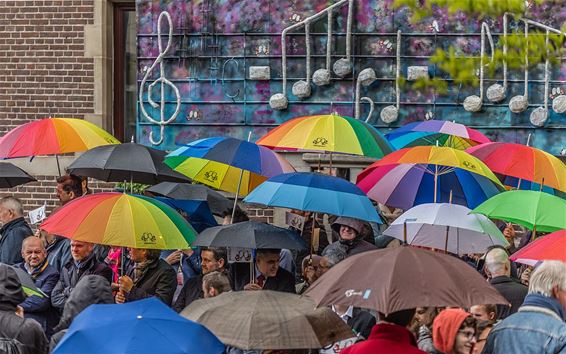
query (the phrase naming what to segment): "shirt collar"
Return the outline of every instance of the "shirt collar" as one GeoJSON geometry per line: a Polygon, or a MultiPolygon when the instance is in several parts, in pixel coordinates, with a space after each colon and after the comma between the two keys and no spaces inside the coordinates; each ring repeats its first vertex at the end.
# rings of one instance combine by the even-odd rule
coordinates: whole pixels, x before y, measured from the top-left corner
{"type": "MultiPolygon", "coordinates": [[[[349,306],[347,310],[344,314],[339,315],[343,320],[347,320],[348,318],[352,318],[353,316],[353,306],[349,306]]],[[[335,308],[333,304],[332,306],[332,310],[336,313],[338,314],[336,309],[335,308]]]]}

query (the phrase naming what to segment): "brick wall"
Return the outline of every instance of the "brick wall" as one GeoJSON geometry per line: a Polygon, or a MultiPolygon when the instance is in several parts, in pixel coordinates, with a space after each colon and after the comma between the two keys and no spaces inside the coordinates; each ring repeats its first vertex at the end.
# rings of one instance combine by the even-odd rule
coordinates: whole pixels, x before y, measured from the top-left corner
{"type": "Polygon", "coordinates": [[[94,75],[93,58],[84,58],[84,25],[93,24],[94,8],[93,0],[9,1],[3,0],[0,4],[0,133],[4,133],[13,127],[27,121],[49,116],[81,117],[87,113],[93,113],[94,75]]]}

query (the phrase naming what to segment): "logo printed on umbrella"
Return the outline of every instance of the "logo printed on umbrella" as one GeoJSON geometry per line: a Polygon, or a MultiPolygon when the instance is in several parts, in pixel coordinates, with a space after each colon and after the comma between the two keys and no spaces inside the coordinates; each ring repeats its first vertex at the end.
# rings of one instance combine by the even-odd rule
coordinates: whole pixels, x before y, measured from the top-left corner
{"type": "Polygon", "coordinates": [[[469,169],[475,170],[476,168],[475,164],[471,163],[473,162],[468,161],[464,161],[463,160],[462,165],[465,167],[469,169]]]}
{"type": "Polygon", "coordinates": [[[315,146],[321,147],[325,147],[328,143],[328,140],[326,138],[322,137],[319,137],[315,139],[311,143],[315,146]]]}
{"type": "Polygon", "coordinates": [[[204,173],[204,179],[205,179],[210,182],[216,182],[218,179],[218,173],[215,171],[208,171],[204,173]]]}
{"type": "Polygon", "coordinates": [[[349,298],[349,297],[356,296],[362,296],[363,299],[368,299],[371,293],[371,289],[367,289],[364,291],[355,291],[354,289],[350,289],[345,291],[345,296],[349,298]]]}
{"type": "Polygon", "coordinates": [[[141,237],[141,240],[146,244],[155,244],[157,239],[156,235],[155,235],[150,232],[144,232],[141,237]]]}

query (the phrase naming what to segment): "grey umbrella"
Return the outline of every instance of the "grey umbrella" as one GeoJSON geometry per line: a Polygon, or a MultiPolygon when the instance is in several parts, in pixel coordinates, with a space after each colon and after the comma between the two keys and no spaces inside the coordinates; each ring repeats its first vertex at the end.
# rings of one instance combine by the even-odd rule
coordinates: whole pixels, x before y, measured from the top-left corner
{"type": "Polygon", "coordinates": [[[166,153],[162,151],[134,143],[123,143],[125,144],[109,145],[96,147],[85,152],[72,163],[67,169],[69,173],[81,176],[91,177],[99,180],[111,182],[123,182],[123,181],[153,185],[163,181],[182,182],[186,182],[191,181],[186,176],[174,171],[162,162],[166,153]]]}
{"type": "Polygon", "coordinates": [[[182,200],[188,200],[203,201],[207,202],[211,212],[216,215],[221,216],[226,212],[229,212],[233,206],[233,204],[228,198],[206,186],[198,184],[179,183],[169,182],[163,182],[147,189],[146,191],[173,199],[182,200]]]}
{"type": "Polygon", "coordinates": [[[307,246],[305,242],[296,232],[269,224],[252,221],[247,221],[238,223],[208,228],[199,234],[192,246],[217,247],[234,247],[260,249],[283,249],[304,250],[307,246]]]}
{"type": "Polygon", "coordinates": [[[6,162],[2,162],[0,165],[0,188],[11,188],[23,184],[30,182],[36,181],[37,180],[18,167],[10,163],[6,162]]]}

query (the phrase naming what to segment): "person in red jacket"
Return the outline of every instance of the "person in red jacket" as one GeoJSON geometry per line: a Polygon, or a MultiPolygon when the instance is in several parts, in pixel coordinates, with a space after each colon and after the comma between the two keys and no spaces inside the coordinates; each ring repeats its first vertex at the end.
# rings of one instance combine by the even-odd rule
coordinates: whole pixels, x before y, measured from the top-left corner
{"type": "Polygon", "coordinates": [[[409,354],[425,354],[427,353],[418,349],[415,337],[406,327],[411,323],[416,309],[410,309],[393,313],[386,316],[378,312],[379,322],[373,327],[369,338],[365,341],[356,344],[341,351],[341,354],[396,354],[400,353],[409,354]]]}

